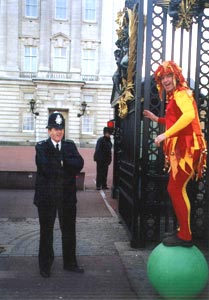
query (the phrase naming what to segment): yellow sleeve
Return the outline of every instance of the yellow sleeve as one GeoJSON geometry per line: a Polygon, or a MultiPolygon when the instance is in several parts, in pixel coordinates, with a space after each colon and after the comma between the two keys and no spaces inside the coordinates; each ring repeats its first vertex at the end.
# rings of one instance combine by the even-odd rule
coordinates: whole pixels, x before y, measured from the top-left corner
{"type": "Polygon", "coordinates": [[[181,117],[167,130],[164,133],[167,138],[175,134],[190,124],[195,117],[195,111],[193,106],[193,102],[194,100],[192,96],[193,95],[189,95],[189,91],[176,91],[174,94],[174,98],[176,102],[177,106],[178,106],[182,113],[181,117]]]}

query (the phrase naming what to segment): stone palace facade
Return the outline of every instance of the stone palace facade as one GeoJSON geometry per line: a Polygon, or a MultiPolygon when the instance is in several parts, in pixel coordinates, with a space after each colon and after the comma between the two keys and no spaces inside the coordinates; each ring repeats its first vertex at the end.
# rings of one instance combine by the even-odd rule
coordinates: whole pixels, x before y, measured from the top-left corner
{"type": "Polygon", "coordinates": [[[116,25],[117,12],[123,9],[124,1],[118,0],[0,0],[0,130],[0,143],[32,144],[48,137],[46,127],[48,116],[53,110],[62,112],[66,120],[66,138],[73,139],[80,147],[93,147],[98,137],[102,135],[102,129],[113,116],[113,112],[110,105],[110,100],[112,88],[112,76],[116,68],[114,57],[117,23],[116,25]],[[85,114],[80,117],[76,116],[81,112],[82,101],[87,104],[85,114]],[[35,100],[34,112],[39,112],[38,116],[32,114],[30,103],[32,99],[35,100]]]}

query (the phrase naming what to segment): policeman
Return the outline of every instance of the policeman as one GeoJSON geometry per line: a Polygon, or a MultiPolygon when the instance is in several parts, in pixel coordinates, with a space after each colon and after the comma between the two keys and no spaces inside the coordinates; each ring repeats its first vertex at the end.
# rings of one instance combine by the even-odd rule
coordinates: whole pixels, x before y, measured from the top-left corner
{"type": "Polygon", "coordinates": [[[104,189],[108,189],[107,184],[108,167],[110,164],[112,160],[112,152],[111,154],[112,143],[110,138],[111,132],[112,134],[111,128],[105,127],[103,129],[103,136],[98,139],[97,141],[95,150],[94,155],[94,161],[96,161],[96,173],[97,171],[96,178],[96,188],[97,190],[104,189]]]}
{"type": "Polygon", "coordinates": [[[55,112],[49,116],[48,127],[49,138],[36,144],[36,157],[37,173],[35,189],[34,204],[38,207],[38,212],[40,228],[39,261],[40,274],[44,277],[50,277],[50,271],[54,259],[53,240],[53,230],[57,212],[62,236],[63,269],[83,274],[84,270],[78,266],[76,258],[76,230],[75,226],[76,220],[76,176],[83,167],[84,163],[83,159],[79,153],[73,141],[67,141],[63,139],[64,133],[65,121],[61,113],[55,112]]]}

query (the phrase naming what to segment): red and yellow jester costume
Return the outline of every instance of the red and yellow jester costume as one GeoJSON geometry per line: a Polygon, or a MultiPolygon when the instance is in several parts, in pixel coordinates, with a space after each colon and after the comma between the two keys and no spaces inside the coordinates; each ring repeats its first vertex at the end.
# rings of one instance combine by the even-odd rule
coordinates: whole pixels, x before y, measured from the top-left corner
{"type": "Polygon", "coordinates": [[[181,68],[171,61],[167,61],[158,67],[155,73],[155,78],[160,97],[162,98],[162,93],[163,87],[161,81],[162,77],[169,74],[173,74],[174,89],[166,93],[166,112],[164,118],[158,118],[158,122],[165,125],[165,130],[164,134],[166,138],[163,146],[166,164],[169,168],[170,173],[168,186],[168,190],[179,225],[177,236],[180,239],[184,241],[191,241],[192,237],[190,225],[190,204],[186,189],[188,183],[191,178],[195,176],[198,178],[202,177],[203,170],[206,165],[206,144],[202,134],[196,104],[191,91],[188,87],[182,74],[181,68]]]}

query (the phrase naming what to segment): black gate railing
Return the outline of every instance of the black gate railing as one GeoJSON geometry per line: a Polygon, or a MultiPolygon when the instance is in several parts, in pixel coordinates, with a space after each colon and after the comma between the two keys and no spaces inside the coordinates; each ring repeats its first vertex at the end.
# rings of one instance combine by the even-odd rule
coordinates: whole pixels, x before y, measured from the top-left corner
{"type": "MultiPolygon", "coordinates": [[[[160,101],[152,76],[158,65],[164,60],[173,60],[183,68],[183,73],[194,93],[198,106],[201,124],[206,139],[209,144],[208,107],[209,101],[209,11],[206,1],[198,1],[192,12],[186,11],[188,19],[181,19],[177,13],[179,8],[171,5],[174,1],[158,1],[151,0],[147,1],[147,6],[143,6],[145,1],[137,0],[133,1],[126,1],[124,12],[120,14],[118,40],[115,44],[118,46],[117,59],[118,68],[114,75],[114,84],[111,102],[115,112],[115,139],[113,185],[113,195],[119,197],[119,211],[131,234],[131,246],[136,247],[144,247],[150,243],[156,243],[160,241],[164,232],[172,227],[175,221],[167,191],[167,181],[168,175],[163,171],[164,161],[162,149],[157,148],[152,141],[161,131],[161,127],[156,123],[142,117],[142,109],[149,109],[160,117],[164,112],[163,102],[160,101]],[[134,41],[130,34],[131,30],[136,30],[136,40],[134,41]],[[136,53],[131,52],[130,48],[135,41],[136,45],[136,53]],[[134,72],[130,72],[133,58],[135,62],[134,72]],[[137,26],[137,30],[133,28],[134,16],[137,26]]],[[[209,210],[208,206],[209,192],[209,173],[208,169],[202,180],[190,184],[188,188],[192,209],[191,223],[194,238],[208,248],[208,226],[209,210]]]]}

